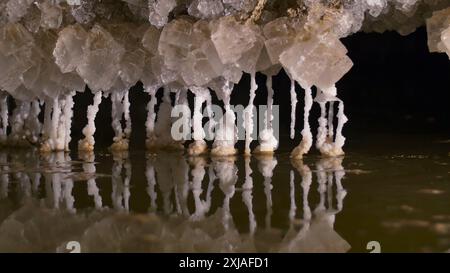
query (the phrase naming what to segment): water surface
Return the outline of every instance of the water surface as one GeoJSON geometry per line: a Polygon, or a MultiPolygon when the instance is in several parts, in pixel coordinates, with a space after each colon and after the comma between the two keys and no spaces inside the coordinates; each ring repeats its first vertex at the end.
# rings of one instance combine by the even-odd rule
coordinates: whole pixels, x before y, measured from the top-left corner
{"type": "Polygon", "coordinates": [[[330,159],[320,157],[314,152],[302,161],[290,162],[288,148],[282,147],[274,157],[258,157],[214,158],[206,157],[188,158],[178,153],[147,154],[139,150],[113,154],[105,150],[90,154],[70,154],[58,153],[42,155],[33,150],[4,149],[0,151],[0,252],[67,252],[67,242],[78,241],[83,252],[369,252],[366,245],[373,240],[379,242],[382,252],[444,252],[450,250],[450,142],[441,136],[406,137],[400,136],[373,136],[369,138],[352,140],[345,157],[330,159]]]}

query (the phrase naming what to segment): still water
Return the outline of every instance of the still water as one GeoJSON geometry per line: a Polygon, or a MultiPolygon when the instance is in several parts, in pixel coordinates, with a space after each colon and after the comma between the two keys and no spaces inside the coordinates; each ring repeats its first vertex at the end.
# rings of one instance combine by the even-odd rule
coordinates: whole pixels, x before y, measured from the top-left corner
{"type": "Polygon", "coordinates": [[[382,252],[445,252],[450,250],[450,141],[438,136],[410,137],[374,136],[353,141],[344,157],[331,159],[312,154],[302,161],[290,162],[288,149],[282,149],[273,157],[255,157],[215,158],[205,157],[189,158],[177,153],[148,154],[138,150],[114,154],[106,150],[90,154],[70,154],[59,153],[40,155],[37,151],[4,149],[0,151],[0,252],[68,252],[67,243],[75,241],[82,252],[370,252],[372,244],[382,252]]]}

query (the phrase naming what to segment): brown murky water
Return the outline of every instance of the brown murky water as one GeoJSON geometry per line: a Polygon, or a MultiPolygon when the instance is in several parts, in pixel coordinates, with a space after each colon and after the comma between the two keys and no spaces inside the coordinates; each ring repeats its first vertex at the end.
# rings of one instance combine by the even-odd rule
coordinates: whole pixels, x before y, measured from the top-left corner
{"type": "Polygon", "coordinates": [[[444,252],[450,250],[450,142],[441,136],[372,136],[353,140],[348,145],[346,158],[324,159],[314,154],[299,162],[291,162],[286,147],[273,157],[264,157],[217,159],[207,157],[191,159],[175,153],[146,154],[141,151],[113,155],[106,151],[88,155],[55,154],[43,156],[31,150],[1,150],[0,155],[0,252],[67,252],[67,242],[78,242],[82,252],[263,252],[371,252],[367,248],[369,242],[376,241],[382,252],[444,252]]]}

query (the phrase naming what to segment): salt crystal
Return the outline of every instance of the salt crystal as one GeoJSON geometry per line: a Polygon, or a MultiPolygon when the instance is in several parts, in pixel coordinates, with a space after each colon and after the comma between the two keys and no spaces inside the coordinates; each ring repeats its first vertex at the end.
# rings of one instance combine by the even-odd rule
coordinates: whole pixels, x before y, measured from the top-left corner
{"type": "Polygon", "coordinates": [[[223,64],[229,64],[236,63],[240,69],[248,73],[255,72],[255,68],[263,45],[263,39],[259,27],[253,24],[244,24],[240,23],[233,17],[222,17],[214,24],[212,24],[212,31],[211,38],[215,46],[219,56],[223,64]]]}
{"type": "Polygon", "coordinates": [[[344,75],[349,71],[353,64],[346,54],[346,49],[338,39],[332,35],[328,35],[320,39],[314,37],[305,41],[301,41],[297,40],[288,50],[284,51],[280,57],[280,61],[284,67],[288,70],[289,74],[304,88],[308,88],[314,85],[326,88],[334,84],[344,75]]]}
{"type": "Polygon", "coordinates": [[[64,28],[61,32],[60,30],[59,36],[54,49],[53,54],[55,58],[55,62],[59,67],[63,73],[75,71],[78,66],[82,63],[83,59],[83,47],[86,41],[88,34],[81,25],[77,24],[64,28]]]}
{"type": "Polygon", "coordinates": [[[149,20],[151,24],[159,28],[163,27],[168,21],[168,17],[170,13],[175,7],[177,4],[175,0],[149,0],[149,20]]]}
{"type": "Polygon", "coordinates": [[[93,91],[105,90],[105,91],[110,89],[114,83],[115,79],[118,75],[120,62],[124,53],[124,48],[114,40],[114,38],[104,28],[99,25],[95,25],[89,32],[85,43],[83,47],[83,58],[81,64],[77,67],[77,71],[93,91]]]}
{"type": "Polygon", "coordinates": [[[223,13],[224,9],[223,5],[221,0],[195,0],[190,3],[188,10],[188,13],[192,16],[203,19],[211,19],[221,15],[223,13]]]}
{"type": "Polygon", "coordinates": [[[48,0],[38,4],[39,9],[41,10],[41,26],[45,29],[55,29],[59,28],[62,22],[63,18],[63,13],[61,7],[60,8],[58,4],[53,4],[48,0]]]}
{"type": "Polygon", "coordinates": [[[265,45],[267,52],[272,64],[278,64],[280,56],[292,43],[295,36],[295,31],[292,27],[292,25],[288,18],[284,17],[280,17],[266,24],[263,28],[264,35],[266,39],[265,41],[265,45]]]}

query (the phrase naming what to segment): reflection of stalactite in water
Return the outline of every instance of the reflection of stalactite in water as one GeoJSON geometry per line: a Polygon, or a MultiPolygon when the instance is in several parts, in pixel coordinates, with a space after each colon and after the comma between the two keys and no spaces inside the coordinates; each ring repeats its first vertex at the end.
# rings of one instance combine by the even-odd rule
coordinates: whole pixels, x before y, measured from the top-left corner
{"type": "Polygon", "coordinates": [[[190,213],[188,207],[189,183],[189,167],[184,157],[180,153],[179,156],[172,157],[171,164],[171,172],[174,185],[175,195],[175,199],[177,211],[179,214],[183,214],[184,216],[189,217],[190,213]]]}
{"type": "Polygon", "coordinates": [[[75,200],[72,194],[73,184],[73,179],[68,175],[71,171],[71,159],[69,155],[62,152],[56,152],[54,153],[50,153],[43,155],[43,160],[47,169],[44,174],[46,186],[47,198],[47,202],[50,202],[55,209],[60,209],[62,203],[64,205],[65,209],[71,213],[75,213],[74,202],[75,200]]]}
{"type": "MultiPolygon", "coordinates": [[[[64,181],[63,186],[64,191],[63,192],[63,196],[67,210],[73,213],[77,212],[76,211],[74,207],[74,204],[75,200],[72,194],[73,184],[73,179],[69,177],[64,177],[63,180],[64,181]]],[[[66,157],[64,158],[65,162],[70,162],[71,160],[69,154],[62,154],[66,157]]],[[[71,173],[72,169],[70,168],[67,173],[71,173]]]]}
{"type": "Polygon", "coordinates": [[[217,178],[214,171],[214,167],[213,164],[210,164],[208,168],[208,173],[209,181],[207,191],[206,193],[205,206],[206,213],[209,212],[210,208],[211,208],[212,196],[211,197],[212,192],[214,189],[214,183],[217,178]]]}
{"type": "Polygon", "coordinates": [[[13,181],[15,181],[18,186],[18,190],[19,194],[23,195],[23,197],[30,197],[31,193],[31,186],[30,181],[28,175],[24,172],[25,168],[25,162],[22,157],[20,159],[20,154],[16,153],[11,153],[11,164],[14,168],[18,170],[19,171],[13,172],[12,177],[13,181]]]}
{"type": "Polygon", "coordinates": [[[247,208],[249,217],[249,232],[251,236],[253,236],[256,230],[257,226],[257,224],[255,216],[253,210],[253,201],[252,203],[253,197],[252,193],[253,191],[253,180],[251,176],[252,172],[250,165],[250,157],[245,157],[245,181],[243,185],[242,186],[242,199],[247,208]]]}
{"type": "Polygon", "coordinates": [[[273,211],[272,206],[273,206],[272,197],[272,190],[273,188],[272,183],[273,171],[277,164],[276,158],[270,155],[271,156],[262,156],[258,157],[258,168],[264,178],[264,191],[266,198],[266,220],[265,218],[266,225],[266,229],[271,229],[271,219],[273,211]]]}
{"type": "Polygon", "coordinates": [[[8,197],[10,180],[9,173],[8,158],[8,154],[1,151],[0,156],[0,162],[1,170],[0,181],[1,185],[0,186],[0,198],[6,198],[8,197]]]}
{"type": "Polygon", "coordinates": [[[119,152],[113,152],[113,161],[114,159],[112,170],[112,189],[113,187],[112,196],[113,203],[115,209],[120,211],[123,210],[128,213],[129,209],[129,201],[130,193],[129,184],[131,176],[131,165],[127,151],[123,151],[119,152]],[[122,176],[123,169],[125,169],[125,177],[122,176]]]}
{"type": "MultiPolygon", "coordinates": [[[[288,212],[289,226],[287,232],[271,226],[272,208],[272,196],[277,190],[272,188],[272,179],[277,162],[276,157],[264,156],[257,157],[259,170],[264,178],[264,192],[266,209],[265,216],[266,228],[258,229],[253,205],[254,185],[250,156],[245,158],[245,178],[241,189],[237,189],[238,171],[235,158],[212,158],[212,163],[208,166],[205,158],[198,157],[186,158],[180,153],[162,153],[155,156],[148,156],[146,165],[147,192],[150,197],[150,212],[145,219],[132,213],[128,216],[117,216],[113,210],[103,209],[93,214],[74,214],[73,180],[76,170],[69,156],[63,153],[43,154],[40,162],[33,162],[33,153],[10,155],[0,153],[1,185],[15,177],[19,183],[17,189],[21,198],[23,207],[30,211],[29,215],[38,215],[49,207],[55,210],[46,210],[59,221],[80,221],[80,231],[77,224],[68,231],[81,234],[94,230],[125,243],[136,246],[142,241],[132,242],[120,232],[125,232],[122,227],[130,227],[133,232],[146,236],[158,238],[158,246],[192,244],[190,250],[238,251],[325,252],[346,252],[350,246],[334,230],[335,216],[343,209],[343,200],[346,193],[341,181],[345,173],[342,163],[343,158],[324,158],[316,163],[317,191],[310,191],[314,173],[301,161],[291,161],[301,177],[300,187],[296,182],[295,174],[291,170],[289,188],[290,207],[288,212]],[[235,225],[230,205],[236,190],[243,190],[241,198],[248,214],[249,232],[240,233],[235,225]],[[42,205],[34,207],[29,205],[38,195],[39,181],[34,174],[36,169],[45,176],[48,203],[37,201],[42,205]],[[221,208],[210,213],[216,178],[224,195],[221,208]],[[318,193],[320,199],[312,214],[310,207],[310,195],[318,193]],[[191,190],[196,210],[190,214],[187,202],[191,190]],[[163,210],[157,212],[157,194],[160,190],[163,210]],[[107,229],[112,225],[118,227],[119,233],[112,234],[107,229]],[[297,211],[296,198],[302,202],[302,213],[297,211]],[[13,175],[5,176],[4,169],[12,171],[13,175]],[[178,239],[167,242],[168,235],[178,239]],[[208,181],[207,187],[203,187],[203,180],[208,181]],[[139,222],[140,227],[136,230],[134,224],[139,222]],[[302,197],[296,196],[296,191],[302,193],[302,197]],[[164,230],[163,234],[159,233],[160,227],[164,230]],[[161,217],[161,213],[171,217],[161,217]],[[200,244],[204,248],[195,248],[200,244]]],[[[129,211],[129,184],[131,176],[131,162],[127,153],[115,153],[112,172],[113,204],[116,211],[129,211]]],[[[97,209],[102,208],[102,200],[95,179],[96,170],[93,153],[81,154],[83,173],[87,178],[88,195],[93,197],[97,209]]],[[[28,220],[23,220],[23,229],[27,228],[28,220]]],[[[235,219],[246,222],[247,217],[235,219]]],[[[4,196],[7,191],[7,187],[1,191],[4,196]]],[[[114,247],[108,243],[106,247],[114,247]]]]}
{"type": "Polygon", "coordinates": [[[174,187],[172,178],[170,162],[171,158],[168,153],[159,153],[156,158],[154,162],[154,166],[156,173],[156,182],[161,192],[163,201],[163,210],[164,214],[168,215],[172,213],[172,203],[170,199],[173,188],[174,187]]]}
{"type": "Polygon", "coordinates": [[[317,165],[317,169],[327,173],[327,183],[328,205],[327,212],[336,214],[341,211],[343,207],[343,200],[346,196],[346,192],[342,185],[341,181],[345,175],[345,171],[342,165],[343,157],[337,157],[333,158],[325,158],[320,160],[317,165]],[[333,207],[333,188],[334,182],[336,185],[336,208],[333,207]]]}
{"type": "Polygon", "coordinates": [[[293,231],[295,221],[297,206],[296,207],[295,190],[295,174],[293,170],[291,170],[290,173],[290,201],[289,220],[289,233],[292,229],[293,231]]]}
{"type": "Polygon", "coordinates": [[[235,157],[224,157],[222,158],[213,158],[213,162],[215,171],[220,183],[220,188],[225,195],[222,208],[223,214],[222,222],[225,230],[229,229],[232,222],[232,216],[230,210],[230,199],[234,196],[235,190],[235,185],[238,178],[237,174],[238,170],[235,164],[235,157]]]}
{"type": "Polygon", "coordinates": [[[89,177],[87,180],[87,187],[88,195],[93,197],[96,210],[97,209],[101,209],[103,206],[102,202],[102,198],[99,193],[99,189],[96,183],[96,179],[95,177],[96,173],[95,160],[95,156],[93,152],[81,152],[80,155],[81,160],[82,158],[83,164],[83,170],[87,175],[88,173],[89,177]]]}
{"type": "Polygon", "coordinates": [[[206,173],[205,168],[206,162],[204,158],[200,157],[192,157],[188,159],[191,166],[191,174],[192,178],[191,187],[195,205],[195,212],[191,215],[190,219],[195,220],[200,220],[204,219],[206,212],[206,208],[205,203],[200,197],[203,191],[202,188],[202,182],[206,173]]]}
{"type": "Polygon", "coordinates": [[[155,189],[156,183],[156,177],[154,165],[155,158],[151,155],[147,155],[146,168],[146,177],[148,186],[147,187],[147,192],[150,198],[150,206],[149,211],[153,211],[153,212],[157,210],[157,204],[156,202],[157,198],[157,194],[155,189]]]}
{"type": "Polygon", "coordinates": [[[330,181],[332,182],[334,175],[339,181],[341,194],[336,195],[338,206],[342,207],[342,191],[346,191],[342,187],[340,180],[342,179],[344,170],[342,166],[342,158],[325,158],[316,163],[317,170],[318,192],[320,197],[319,202],[314,211],[314,216],[312,217],[309,205],[308,196],[312,178],[311,170],[300,160],[293,160],[292,163],[302,177],[303,201],[303,217],[302,226],[297,234],[293,235],[291,231],[285,238],[281,251],[294,252],[348,252],[350,245],[334,231],[334,227],[335,215],[341,210],[332,210],[332,183],[330,187],[330,181]]]}

